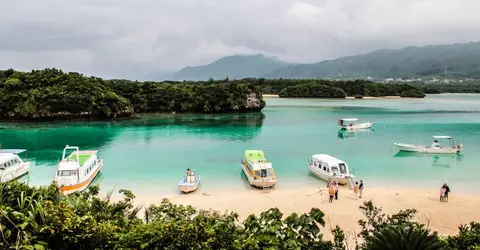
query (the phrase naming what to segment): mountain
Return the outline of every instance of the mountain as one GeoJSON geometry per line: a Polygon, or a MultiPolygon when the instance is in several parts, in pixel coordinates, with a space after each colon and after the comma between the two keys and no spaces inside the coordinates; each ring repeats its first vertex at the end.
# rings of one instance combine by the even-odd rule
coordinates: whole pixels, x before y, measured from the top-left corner
{"type": "Polygon", "coordinates": [[[173,75],[173,80],[207,80],[210,78],[217,79],[223,79],[227,77],[237,79],[249,77],[261,77],[278,68],[288,65],[288,63],[283,62],[271,57],[269,57],[259,54],[254,55],[238,55],[223,57],[207,65],[192,67],[186,67],[173,75]]]}
{"type": "Polygon", "coordinates": [[[447,76],[454,77],[459,77],[480,78],[480,42],[472,42],[470,43],[447,45],[433,45],[422,47],[408,47],[401,49],[384,49],[378,50],[365,54],[338,58],[333,60],[329,60],[311,64],[302,64],[290,65],[276,69],[263,76],[267,78],[357,78],[363,77],[392,78],[429,77],[443,75],[445,71],[445,65],[447,69],[447,76]]]}

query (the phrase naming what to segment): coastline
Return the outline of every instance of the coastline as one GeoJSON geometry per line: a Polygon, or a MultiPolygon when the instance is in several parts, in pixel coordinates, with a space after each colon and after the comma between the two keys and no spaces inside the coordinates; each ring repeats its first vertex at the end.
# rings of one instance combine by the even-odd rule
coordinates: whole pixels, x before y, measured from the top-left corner
{"type": "MultiPolygon", "coordinates": [[[[347,96],[343,99],[356,100],[364,100],[383,99],[426,99],[424,98],[407,97],[395,96],[381,96],[377,97],[369,96],[365,96],[361,98],[358,99],[353,96],[347,96]]],[[[279,95],[275,94],[262,94],[262,98],[280,98],[279,95]]],[[[317,98],[320,99],[332,99],[330,98],[317,98]]]]}
{"type": "Polygon", "coordinates": [[[384,213],[391,214],[398,212],[403,209],[414,208],[418,210],[415,219],[423,223],[428,224],[430,228],[442,235],[453,235],[458,233],[458,226],[473,221],[480,221],[480,216],[476,210],[480,205],[480,196],[451,193],[449,202],[442,203],[438,201],[438,192],[434,190],[416,189],[366,188],[362,199],[355,198],[352,191],[343,186],[339,192],[339,199],[329,204],[326,189],[322,187],[322,194],[318,188],[301,188],[281,190],[272,189],[267,191],[252,189],[241,191],[223,191],[208,193],[202,192],[201,187],[196,192],[187,195],[181,194],[165,196],[138,195],[135,204],[146,206],[153,204],[159,204],[163,198],[169,199],[172,203],[184,205],[191,205],[198,209],[211,209],[223,212],[237,212],[240,220],[245,220],[249,214],[257,214],[277,206],[285,217],[292,213],[305,213],[315,206],[325,213],[325,223],[324,235],[327,239],[332,237],[329,228],[334,228],[337,224],[347,233],[359,232],[358,220],[364,218],[359,209],[363,202],[371,200],[378,207],[382,207],[384,213]]]}

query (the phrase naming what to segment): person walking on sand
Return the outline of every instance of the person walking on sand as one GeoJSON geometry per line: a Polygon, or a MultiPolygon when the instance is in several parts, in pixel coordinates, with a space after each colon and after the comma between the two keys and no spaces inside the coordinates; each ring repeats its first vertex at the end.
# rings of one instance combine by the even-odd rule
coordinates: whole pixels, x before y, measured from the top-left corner
{"type": "Polygon", "coordinates": [[[333,201],[334,196],[335,194],[335,190],[332,184],[329,188],[329,202],[332,203],[333,201]]]}
{"type": "Polygon", "coordinates": [[[359,191],[359,198],[362,198],[363,194],[363,189],[364,187],[363,180],[360,180],[359,191]]]}
{"type": "Polygon", "coordinates": [[[335,181],[334,187],[335,191],[335,200],[339,200],[338,199],[339,186],[338,181],[335,181]]]}
{"type": "Polygon", "coordinates": [[[332,182],[330,178],[329,177],[327,184],[327,188],[330,188],[332,182]]]}
{"type": "Polygon", "coordinates": [[[355,182],[354,189],[354,194],[355,198],[357,198],[358,200],[359,195],[358,197],[359,187],[358,182],[355,182]]]}
{"type": "Polygon", "coordinates": [[[445,188],[445,192],[443,201],[448,202],[448,195],[450,191],[450,188],[449,187],[445,182],[443,186],[445,188]]]}
{"type": "Polygon", "coordinates": [[[440,202],[443,202],[444,201],[445,191],[445,189],[446,191],[445,186],[442,186],[440,189],[440,202]]]}

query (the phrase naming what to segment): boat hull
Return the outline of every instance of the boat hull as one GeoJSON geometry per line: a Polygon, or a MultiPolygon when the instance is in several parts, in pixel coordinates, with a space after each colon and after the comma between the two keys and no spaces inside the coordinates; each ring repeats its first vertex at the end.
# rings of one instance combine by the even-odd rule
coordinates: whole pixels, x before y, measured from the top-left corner
{"type": "Polygon", "coordinates": [[[329,174],[322,171],[316,170],[319,168],[309,164],[308,166],[310,173],[311,173],[315,176],[325,181],[329,181],[337,182],[341,185],[346,185],[348,182],[349,178],[354,178],[354,176],[353,175],[341,176],[333,176],[329,174]]]}
{"type": "Polygon", "coordinates": [[[6,182],[18,179],[25,175],[29,173],[30,165],[31,167],[31,162],[25,162],[20,166],[15,168],[1,174],[0,177],[0,182],[6,182]]]}
{"type": "Polygon", "coordinates": [[[196,181],[197,182],[192,183],[186,182],[184,178],[179,182],[179,190],[184,193],[190,193],[198,189],[198,188],[200,184],[200,177],[199,175],[196,181]]]}
{"type": "Polygon", "coordinates": [[[98,168],[95,171],[88,179],[82,182],[72,185],[64,185],[60,187],[60,191],[61,191],[65,194],[70,194],[76,192],[76,191],[81,192],[87,189],[92,182],[98,174],[103,166],[103,160],[99,160],[98,168]]]}
{"type": "Polygon", "coordinates": [[[374,122],[365,122],[367,123],[362,123],[356,124],[352,126],[341,126],[341,130],[353,130],[364,129],[368,129],[374,125],[374,122]]]}
{"type": "Polygon", "coordinates": [[[274,186],[277,183],[278,179],[278,178],[273,179],[273,178],[258,179],[254,179],[250,174],[249,170],[245,167],[243,163],[241,163],[241,166],[244,173],[251,186],[258,188],[270,188],[274,186]]]}
{"type": "Polygon", "coordinates": [[[404,143],[394,143],[394,147],[395,145],[399,151],[406,152],[420,153],[427,154],[455,154],[460,153],[460,149],[456,147],[450,147],[434,148],[428,147],[424,145],[402,144],[404,143]]]}

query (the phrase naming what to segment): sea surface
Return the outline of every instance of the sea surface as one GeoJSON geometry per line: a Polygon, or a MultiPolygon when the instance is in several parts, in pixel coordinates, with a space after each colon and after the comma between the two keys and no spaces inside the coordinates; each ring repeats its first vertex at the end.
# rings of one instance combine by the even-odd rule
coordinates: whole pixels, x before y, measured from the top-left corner
{"type": "Polygon", "coordinates": [[[446,181],[453,191],[477,194],[480,190],[480,95],[468,94],[445,94],[441,95],[429,95],[424,99],[376,99],[372,100],[296,99],[265,98],[267,105],[262,113],[242,114],[210,115],[176,114],[145,115],[133,120],[105,122],[6,123],[0,123],[0,142],[3,148],[27,148],[27,157],[35,163],[28,178],[31,185],[48,185],[54,176],[57,162],[61,157],[65,145],[78,146],[82,149],[97,149],[104,163],[101,175],[96,181],[104,192],[114,189],[130,189],[139,195],[169,195],[177,193],[178,183],[189,166],[201,176],[202,182],[199,192],[211,193],[234,189],[249,190],[249,186],[241,171],[240,162],[245,149],[262,149],[273,164],[279,181],[275,189],[284,189],[311,186],[324,186],[323,182],[308,174],[307,163],[310,156],[319,153],[329,154],[345,161],[353,168],[358,180],[363,179],[366,187],[375,186],[437,189],[446,181]],[[450,135],[465,146],[462,155],[439,156],[398,153],[392,144],[398,142],[417,144],[432,144],[432,135],[450,135]],[[337,119],[355,117],[376,123],[371,130],[352,133],[339,133],[337,119]]]}

